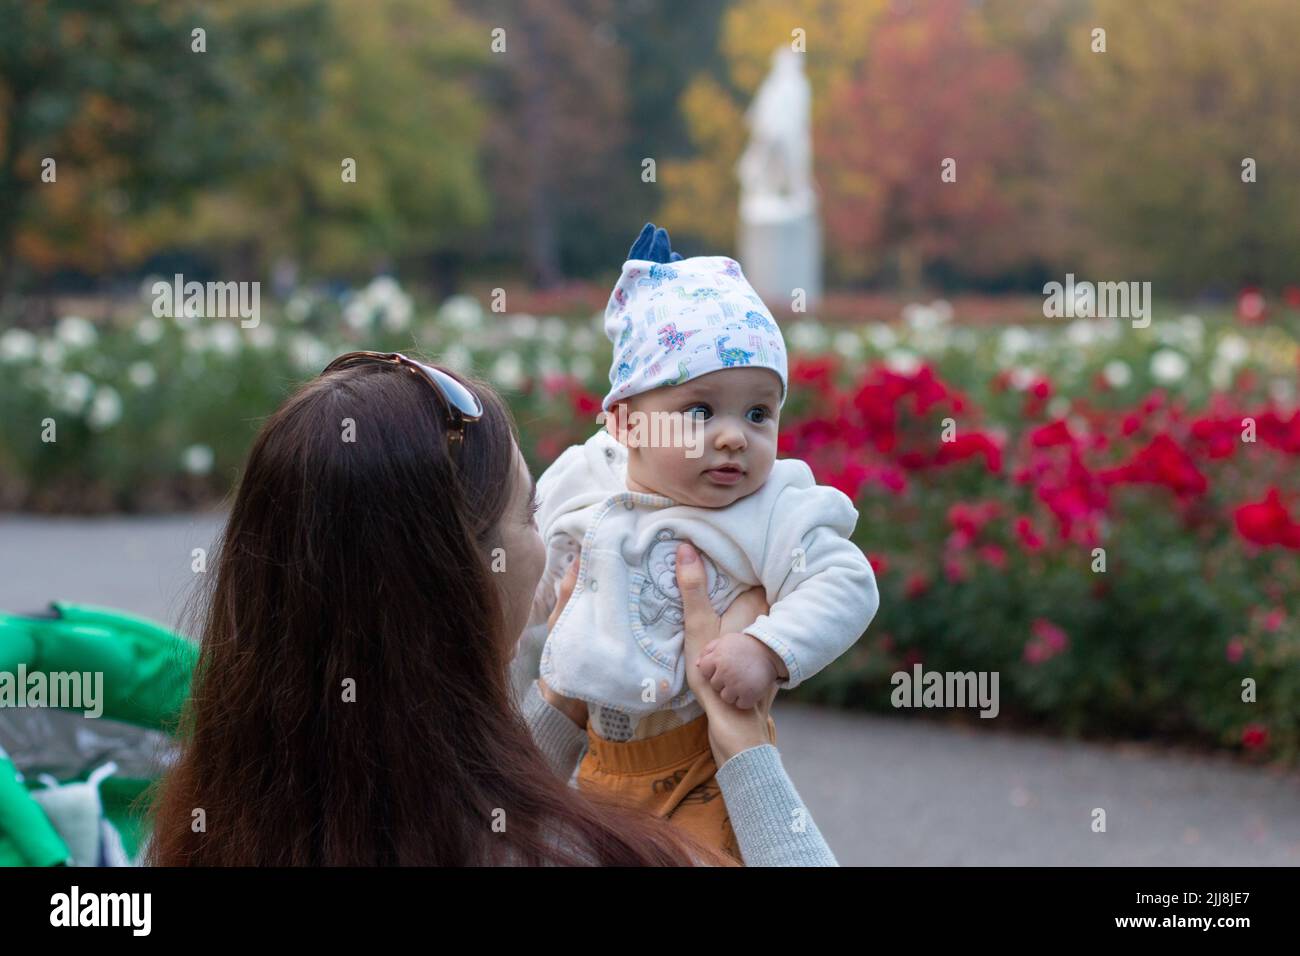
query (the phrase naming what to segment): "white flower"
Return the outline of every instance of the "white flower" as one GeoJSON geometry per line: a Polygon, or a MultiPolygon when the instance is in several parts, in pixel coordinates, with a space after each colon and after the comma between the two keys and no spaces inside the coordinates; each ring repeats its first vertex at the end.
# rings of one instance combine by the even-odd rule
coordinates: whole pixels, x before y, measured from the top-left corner
{"type": "Polygon", "coordinates": [[[576,351],[586,352],[592,350],[598,341],[596,333],[590,329],[585,327],[580,327],[573,332],[570,341],[571,348],[576,351]]]}
{"type": "Polygon", "coordinates": [[[567,373],[562,362],[556,354],[549,352],[543,352],[538,354],[535,360],[535,366],[538,376],[543,378],[563,375],[567,373]]]}
{"type": "Polygon", "coordinates": [[[590,357],[584,354],[581,354],[574,357],[570,363],[570,373],[581,382],[586,382],[591,378],[594,372],[594,366],[590,357]]]}
{"type": "Polygon", "coordinates": [[[157,380],[156,370],[150,362],[141,360],[133,363],[128,367],[127,376],[133,386],[142,389],[151,387],[157,380]]]}
{"type": "Polygon", "coordinates": [[[827,338],[825,331],[813,321],[803,320],[792,325],[788,338],[793,350],[805,352],[819,352],[825,349],[827,338]]]}
{"type": "Polygon", "coordinates": [[[323,343],[309,334],[303,333],[296,333],[290,339],[288,349],[290,359],[300,371],[309,372],[318,372],[328,363],[331,356],[329,348],[323,343]]]}
{"type": "Polygon", "coordinates": [[[954,315],[954,310],[951,304],[947,300],[941,299],[931,301],[930,308],[935,314],[940,324],[945,324],[951,321],[954,315]]]}
{"type": "Polygon", "coordinates": [[[155,343],[163,336],[165,329],[161,320],[153,316],[148,316],[141,319],[137,325],[135,331],[136,336],[143,344],[150,345],[155,343]]]}
{"type": "Polygon", "coordinates": [[[512,389],[517,387],[522,383],[524,376],[523,364],[517,354],[513,352],[504,352],[498,357],[491,370],[490,377],[493,384],[505,389],[512,389]]]}
{"type": "Polygon", "coordinates": [[[458,344],[454,344],[447,347],[442,354],[442,361],[449,369],[467,374],[471,369],[472,363],[472,356],[468,349],[458,344]]]}
{"type": "Polygon", "coordinates": [[[57,380],[56,391],[52,398],[59,409],[71,413],[79,413],[94,393],[94,385],[89,377],[79,372],[73,372],[57,380]]]}
{"type": "Polygon", "coordinates": [[[852,360],[860,357],[863,349],[863,344],[859,335],[852,331],[844,330],[837,333],[834,338],[834,351],[852,360]]]}
{"type": "Polygon", "coordinates": [[[245,330],[248,339],[254,348],[261,350],[268,350],[275,346],[277,339],[275,330],[267,323],[261,323],[245,330]]]}
{"type": "Polygon", "coordinates": [[[1053,418],[1064,418],[1070,410],[1072,404],[1070,399],[1063,395],[1056,395],[1048,403],[1046,407],[1047,413],[1053,418]]]}
{"type": "Polygon", "coordinates": [[[1132,372],[1130,366],[1122,360],[1116,359],[1107,362],[1103,369],[1103,377],[1109,385],[1115,388],[1122,388],[1129,384],[1132,378],[1132,372]]]}
{"type": "Polygon", "coordinates": [[[217,322],[208,329],[207,339],[209,346],[221,354],[227,356],[237,355],[242,346],[242,341],[238,329],[233,325],[227,322],[217,322]]]}
{"type": "Polygon", "coordinates": [[[1187,359],[1180,353],[1168,348],[1157,350],[1151,360],[1150,369],[1153,379],[1162,384],[1171,384],[1180,380],[1186,375],[1189,365],[1187,359]]]}
{"type": "Polygon", "coordinates": [[[1125,325],[1119,319],[1110,316],[1094,320],[1095,327],[1102,341],[1115,342],[1123,333],[1125,325]]]}
{"type": "Polygon", "coordinates": [[[893,329],[887,324],[882,322],[871,322],[866,329],[866,337],[868,341],[875,350],[883,353],[894,347],[897,343],[897,336],[893,329]]]}
{"type": "Polygon", "coordinates": [[[191,474],[200,475],[206,474],[211,471],[214,463],[214,453],[210,447],[200,444],[190,446],[183,451],[181,458],[181,464],[185,471],[191,474]]]}
{"type": "Polygon", "coordinates": [[[1230,368],[1240,365],[1249,357],[1250,351],[1249,343],[1241,336],[1233,332],[1228,332],[1219,341],[1216,347],[1215,356],[1230,368]]]}
{"type": "Polygon", "coordinates": [[[1034,345],[1034,338],[1027,330],[1019,326],[1011,326],[1002,331],[999,341],[999,349],[1007,359],[1014,358],[1032,349],[1034,345]]]}
{"type": "Polygon", "coordinates": [[[922,361],[913,353],[904,349],[893,349],[885,355],[885,363],[890,370],[902,375],[910,375],[916,372],[920,367],[922,361]]]}
{"type": "Polygon", "coordinates": [[[541,322],[541,336],[548,344],[559,345],[564,342],[568,329],[564,321],[555,317],[548,317],[541,322]]]}
{"type": "Polygon", "coordinates": [[[938,314],[928,306],[917,303],[910,303],[903,308],[902,316],[906,324],[914,331],[928,331],[937,327],[942,322],[938,314]]]}
{"type": "Polygon", "coordinates": [[[365,289],[365,294],[369,299],[382,307],[386,307],[398,297],[404,295],[399,284],[396,279],[388,275],[382,275],[374,278],[365,289]]]}
{"type": "Polygon", "coordinates": [[[69,316],[59,320],[55,327],[55,335],[58,340],[71,349],[87,348],[95,344],[98,337],[95,327],[85,319],[74,316],[69,316]]]}
{"type": "Polygon", "coordinates": [[[537,335],[538,321],[534,316],[527,314],[520,314],[509,317],[508,322],[508,327],[511,335],[517,338],[531,338],[537,335]]]}
{"type": "Polygon", "coordinates": [[[285,307],[285,314],[289,321],[295,324],[301,324],[307,319],[311,310],[311,300],[305,293],[295,292],[290,298],[285,307]]]}
{"type": "Polygon", "coordinates": [[[1090,345],[1097,339],[1097,330],[1091,321],[1080,319],[1072,320],[1066,327],[1065,334],[1067,341],[1076,346],[1085,347],[1090,345]]]}
{"type": "Polygon", "coordinates": [[[1294,406],[1296,395],[1295,385],[1293,381],[1282,378],[1274,378],[1269,385],[1269,393],[1272,400],[1285,409],[1294,406]]]}
{"type": "Polygon", "coordinates": [[[200,353],[206,350],[208,346],[208,339],[201,328],[189,328],[185,333],[182,340],[185,350],[191,353],[200,353]]]}
{"type": "Polygon", "coordinates": [[[1008,374],[1008,381],[1012,388],[1018,391],[1022,391],[1030,387],[1038,378],[1038,374],[1034,369],[1024,366],[1016,366],[1011,368],[1008,374]]]}
{"type": "Polygon", "coordinates": [[[399,290],[387,303],[383,313],[382,324],[386,330],[396,332],[404,331],[409,327],[413,313],[411,299],[399,290]]]}
{"type": "Polygon", "coordinates": [[[461,331],[474,331],[481,325],[483,312],[481,304],[471,296],[462,294],[450,297],[444,301],[437,314],[437,320],[461,331]]]}
{"type": "Polygon", "coordinates": [[[40,343],[39,347],[40,359],[43,365],[53,368],[61,365],[66,351],[63,345],[58,341],[51,339],[40,343]]]}
{"type": "Polygon", "coordinates": [[[103,430],[115,424],[122,418],[122,403],[118,392],[109,385],[101,385],[96,389],[87,419],[88,423],[92,429],[103,430]]]}
{"type": "Polygon", "coordinates": [[[1233,380],[1233,367],[1217,356],[1210,364],[1209,373],[1209,379],[1213,388],[1219,391],[1224,391],[1229,388],[1233,380]]]}
{"type": "Polygon", "coordinates": [[[353,296],[343,310],[343,318],[347,325],[354,330],[364,330],[370,326],[373,310],[371,305],[363,296],[353,296]]]}
{"type": "Polygon", "coordinates": [[[31,333],[22,329],[14,328],[6,331],[0,338],[0,358],[7,362],[14,362],[31,360],[37,354],[37,338],[31,333]]]}

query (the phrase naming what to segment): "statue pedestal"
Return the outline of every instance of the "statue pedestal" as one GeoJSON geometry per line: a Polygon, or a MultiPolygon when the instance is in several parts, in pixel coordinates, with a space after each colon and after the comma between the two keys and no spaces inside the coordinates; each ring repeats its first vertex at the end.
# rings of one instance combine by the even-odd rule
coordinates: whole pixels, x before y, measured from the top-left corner
{"type": "Polygon", "coordinates": [[[742,208],[738,240],[738,257],[746,278],[772,309],[790,310],[796,289],[803,289],[806,308],[811,311],[822,296],[822,268],[820,226],[815,208],[791,215],[784,213],[776,215],[764,210],[746,210],[742,208]]]}

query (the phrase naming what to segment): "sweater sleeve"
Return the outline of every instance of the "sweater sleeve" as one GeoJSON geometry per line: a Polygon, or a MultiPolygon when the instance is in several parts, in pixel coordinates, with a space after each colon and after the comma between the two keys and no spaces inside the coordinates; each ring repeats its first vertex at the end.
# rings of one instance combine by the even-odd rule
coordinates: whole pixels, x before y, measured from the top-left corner
{"type": "Polygon", "coordinates": [[[744,631],[767,645],[783,659],[790,676],[785,688],[793,688],[817,673],[859,640],[878,609],[879,599],[874,572],[862,549],[850,539],[859,516],[850,499],[838,490],[813,484],[810,471],[804,487],[788,487],[777,501],[765,546],[761,577],[771,609],[744,631]]]}
{"type": "Polygon", "coordinates": [[[839,866],[837,861],[801,799],[781,762],[778,750],[774,745],[764,744],[733,755],[716,774],[745,865],[752,867],[788,866],[839,866]]]}
{"type": "Polygon", "coordinates": [[[541,694],[535,679],[527,688],[521,706],[523,715],[537,746],[542,752],[551,768],[559,777],[567,782],[570,778],[585,747],[587,738],[585,730],[577,726],[571,719],[548,703],[541,694]]]}

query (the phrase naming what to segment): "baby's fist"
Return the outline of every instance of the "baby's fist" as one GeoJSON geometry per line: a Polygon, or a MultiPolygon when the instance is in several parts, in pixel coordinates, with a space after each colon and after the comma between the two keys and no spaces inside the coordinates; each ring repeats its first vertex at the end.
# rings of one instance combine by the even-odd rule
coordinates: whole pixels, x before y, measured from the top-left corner
{"type": "Polygon", "coordinates": [[[703,675],[726,703],[745,709],[753,708],[772,688],[780,676],[772,651],[758,639],[744,633],[728,632],[708,644],[697,662],[703,675]]]}

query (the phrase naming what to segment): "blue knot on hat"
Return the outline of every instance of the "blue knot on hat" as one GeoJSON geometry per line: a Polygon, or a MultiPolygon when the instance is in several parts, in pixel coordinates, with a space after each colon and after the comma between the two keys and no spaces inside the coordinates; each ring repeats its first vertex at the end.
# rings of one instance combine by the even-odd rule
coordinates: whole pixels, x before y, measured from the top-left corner
{"type": "Polygon", "coordinates": [[[629,251],[627,258],[660,263],[679,261],[683,258],[680,254],[671,250],[669,236],[666,229],[655,227],[653,223],[647,222],[629,251]]]}

